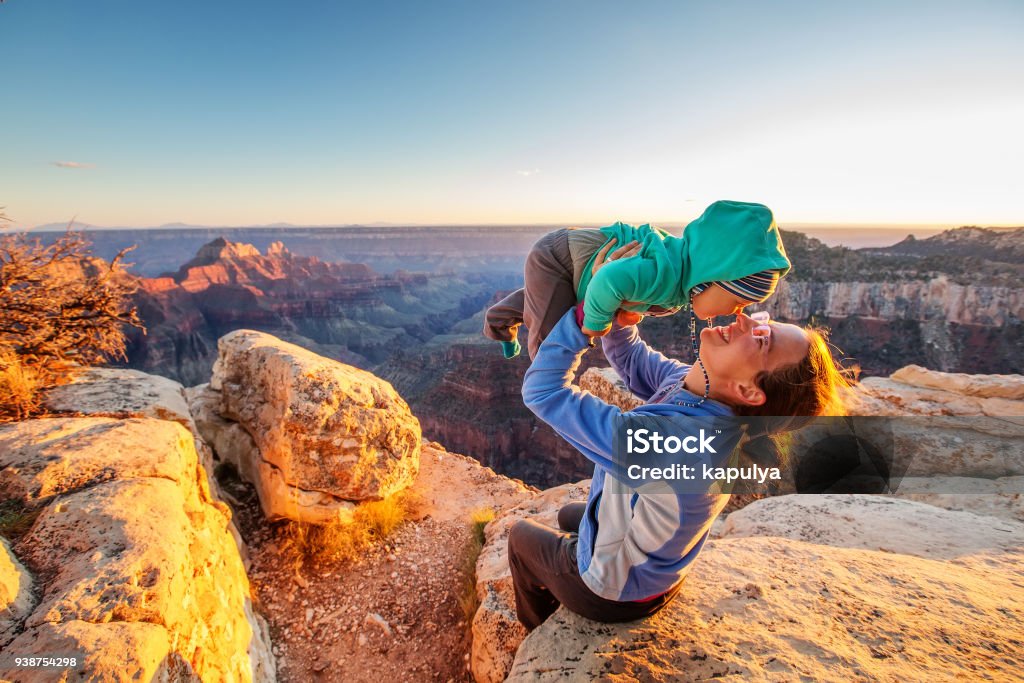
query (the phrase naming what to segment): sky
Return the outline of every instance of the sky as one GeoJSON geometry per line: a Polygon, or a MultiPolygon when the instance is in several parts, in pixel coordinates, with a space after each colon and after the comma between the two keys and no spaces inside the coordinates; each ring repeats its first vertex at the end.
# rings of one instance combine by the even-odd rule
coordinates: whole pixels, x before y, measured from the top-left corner
{"type": "Polygon", "coordinates": [[[75,220],[93,225],[143,227],[175,222],[208,225],[396,223],[607,224],[616,221],[671,223],[691,221],[714,199],[756,201],[770,205],[780,223],[1024,225],[1024,2],[608,2],[569,0],[494,2],[195,1],[8,0],[0,5],[0,206],[17,227],[75,220]]]}

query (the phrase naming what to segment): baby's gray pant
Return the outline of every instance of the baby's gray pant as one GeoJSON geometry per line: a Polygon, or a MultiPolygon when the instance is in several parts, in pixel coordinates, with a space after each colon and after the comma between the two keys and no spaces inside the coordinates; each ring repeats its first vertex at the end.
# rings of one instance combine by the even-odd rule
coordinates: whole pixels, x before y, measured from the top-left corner
{"type": "Polygon", "coordinates": [[[540,345],[557,322],[577,303],[573,273],[573,265],[568,243],[568,229],[563,228],[547,234],[539,239],[532,248],[527,258],[524,269],[525,287],[510,294],[489,308],[485,315],[484,336],[497,341],[511,341],[516,335],[520,324],[525,324],[529,331],[528,350],[531,360],[535,357],[540,345]]]}

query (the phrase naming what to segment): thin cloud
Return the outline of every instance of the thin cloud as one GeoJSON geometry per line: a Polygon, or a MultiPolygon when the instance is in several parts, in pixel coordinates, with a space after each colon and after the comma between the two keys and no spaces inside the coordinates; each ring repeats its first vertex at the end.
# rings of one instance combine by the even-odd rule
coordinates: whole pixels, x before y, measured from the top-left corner
{"type": "Polygon", "coordinates": [[[516,172],[519,176],[527,177],[541,173],[541,169],[534,169],[532,170],[520,170],[516,172]]]}
{"type": "Polygon", "coordinates": [[[90,169],[95,167],[95,164],[70,161],[54,161],[53,165],[61,168],[78,169],[90,169]]]}

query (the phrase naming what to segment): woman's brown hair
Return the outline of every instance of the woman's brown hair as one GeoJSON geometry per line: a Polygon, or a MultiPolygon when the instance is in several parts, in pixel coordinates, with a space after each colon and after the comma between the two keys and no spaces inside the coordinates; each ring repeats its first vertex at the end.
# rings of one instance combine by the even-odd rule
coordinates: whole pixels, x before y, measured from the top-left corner
{"type": "Polygon", "coordinates": [[[772,438],[772,444],[765,444],[760,437],[770,437],[800,428],[818,416],[842,416],[847,414],[842,392],[852,386],[858,371],[857,367],[845,368],[837,364],[830,351],[825,328],[804,327],[809,343],[808,354],[796,363],[760,373],[754,380],[766,395],[765,403],[754,406],[748,405],[734,406],[733,411],[735,415],[764,418],[753,421],[748,433],[750,440],[743,450],[757,461],[768,459],[769,451],[776,451],[775,459],[780,460],[785,448],[784,439],[772,438]]]}

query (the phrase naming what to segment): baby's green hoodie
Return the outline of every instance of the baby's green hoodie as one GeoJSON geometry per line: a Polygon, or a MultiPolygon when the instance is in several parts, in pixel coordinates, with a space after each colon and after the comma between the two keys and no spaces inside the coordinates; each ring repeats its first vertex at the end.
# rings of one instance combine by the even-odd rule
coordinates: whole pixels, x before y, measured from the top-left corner
{"type": "Polygon", "coordinates": [[[642,245],[636,257],[611,261],[591,277],[591,270],[597,250],[587,263],[581,275],[576,299],[584,301],[584,327],[599,332],[610,327],[616,310],[622,307],[622,301],[640,302],[638,306],[627,306],[629,310],[642,312],[655,305],[667,308],[688,306],[690,289],[701,283],[736,280],[766,270],[778,270],[783,278],[791,267],[771,210],[761,204],[722,200],[711,204],[701,216],[686,226],[680,238],[661,229],[647,224],[636,227],[619,222],[600,229],[607,239],[616,238],[616,248],[636,240],[642,245]]]}

